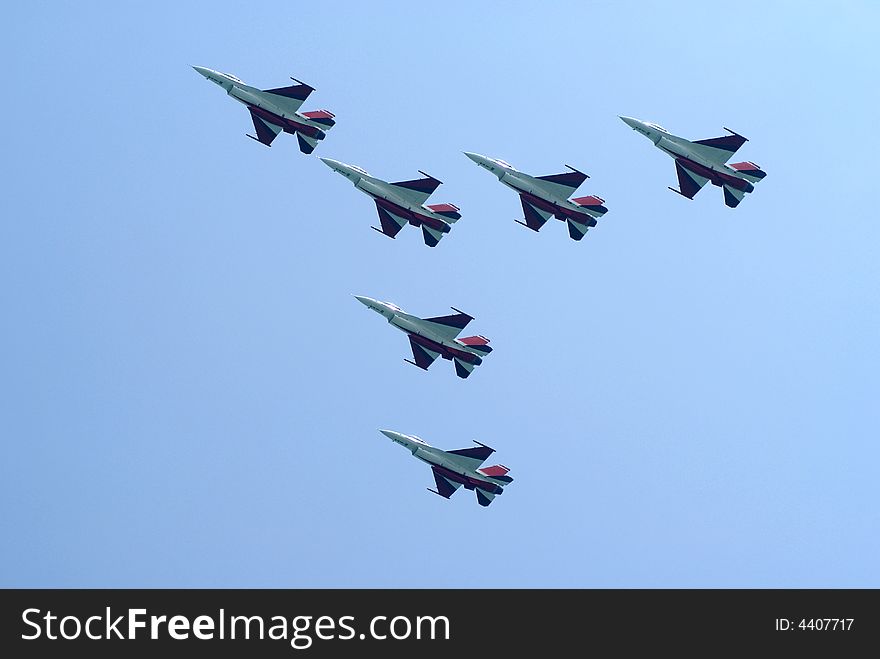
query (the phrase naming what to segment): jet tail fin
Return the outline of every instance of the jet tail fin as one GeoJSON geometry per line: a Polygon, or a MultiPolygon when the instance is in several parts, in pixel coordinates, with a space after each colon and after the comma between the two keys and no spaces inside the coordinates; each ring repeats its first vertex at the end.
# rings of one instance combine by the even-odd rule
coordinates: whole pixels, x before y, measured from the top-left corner
{"type": "Polygon", "coordinates": [[[756,183],[763,179],[767,174],[755,163],[748,161],[736,163],[729,165],[734,169],[742,176],[752,183],[756,183]]]}
{"type": "Polygon", "coordinates": [[[457,357],[454,357],[453,360],[457,376],[463,379],[467,378],[471,373],[475,367],[475,364],[467,362],[461,360],[457,357]]]}
{"type": "Polygon", "coordinates": [[[584,237],[591,225],[589,225],[574,219],[571,216],[566,218],[569,233],[572,240],[579,241],[584,237]]]}
{"type": "Polygon", "coordinates": [[[486,491],[479,488],[474,488],[475,490],[478,503],[482,506],[485,507],[489,506],[494,499],[496,495],[496,493],[486,491]]]}
{"type": "Polygon", "coordinates": [[[436,247],[443,235],[442,232],[430,227],[426,224],[422,224],[423,239],[426,245],[430,247],[436,247]]]}
{"type": "Polygon", "coordinates": [[[298,140],[300,151],[306,154],[311,154],[319,141],[309,136],[304,135],[300,132],[296,132],[296,136],[298,140]]]}
{"type": "Polygon", "coordinates": [[[725,204],[729,207],[735,208],[740,202],[746,193],[742,190],[736,189],[724,183],[723,188],[725,204]]]}

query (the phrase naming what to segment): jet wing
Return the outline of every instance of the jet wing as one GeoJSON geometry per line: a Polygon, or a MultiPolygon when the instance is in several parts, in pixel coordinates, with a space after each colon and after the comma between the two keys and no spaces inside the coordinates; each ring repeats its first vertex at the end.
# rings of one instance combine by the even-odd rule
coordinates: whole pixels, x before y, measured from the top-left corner
{"type": "Polygon", "coordinates": [[[422,205],[440,185],[440,181],[426,174],[424,178],[390,183],[391,186],[395,186],[395,193],[400,197],[416,205],[422,205]]]}
{"type": "Polygon", "coordinates": [[[438,317],[433,317],[422,319],[425,323],[430,323],[430,328],[432,332],[446,339],[451,340],[456,338],[473,318],[467,314],[461,312],[456,313],[456,314],[438,317]]]}
{"type": "Polygon", "coordinates": [[[451,495],[455,493],[460,486],[460,483],[450,481],[442,475],[436,467],[432,467],[432,470],[437,488],[436,493],[448,499],[451,495]]]}
{"type": "Polygon", "coordinates": [[[572,171],[564,173],[551,175],[532,177],[541,187],[549,191],[561,199],[567,199],[588,177],[587,175],[574,169],[569,167],[572,171]]]}
{"type": "Polygon", "coordinates": [[[394,239],[399,232],[409,221],[391,212],[380,206],[377,201],[377,211],[379,216],[381,229],[372,226],[372,228],[394,239]]]}
{"type": "Polygon", "coordinates": [[[720,164],[725,164],[733,155],[747,140],[747,139],[726,128],[731,134],[726,136],[699,140],[691,142],[691,148],[704,157],[720,164]]]}
{"type": "Polygon", "coordinates": [[[547,212],[532,205],[527,199],[525,195],[520,195],[522,205],[524,213],[525,222],[515,221],[535,231],[539,231],[550,217],[551,213],[547,212]]]}
{"type": "Polygon", "coordinates": [[[479,444],[478,446],[448,451],[446,458],[468,470],[475,471],[495,450],[485,445],[479,444]]]}
{"type": "Polygon", "coordinates": [[[270,147],[276,136],[281,132],[281,128],[265,121],[259,117],[251,110],[250,112],[257,136],[247,135],[250,137],[270,147]]]}
{"type": "Polygon", "coordinates": [[[440,353],[434,351],[426,348],[420,345],[410,338],[410,343],[414,358],[415,361],[405,360],[425,370],[427,370],[436,359],[440,353]]]}
{"type": "Polygon", "coordinates": [[[263,91],[274,96],[272,102],[276,105],[291,113],[295,113],[314,90],[311,86],[301,83],[296,85],[264,90],[263,91]]]}
{"type": "Polygon", "coordinates": [[[679,161],[675,162],[679,183],[679,193],[691,200],[695,196],[708,181],[709,179],[694,173],[683,166],[679,161]]]}

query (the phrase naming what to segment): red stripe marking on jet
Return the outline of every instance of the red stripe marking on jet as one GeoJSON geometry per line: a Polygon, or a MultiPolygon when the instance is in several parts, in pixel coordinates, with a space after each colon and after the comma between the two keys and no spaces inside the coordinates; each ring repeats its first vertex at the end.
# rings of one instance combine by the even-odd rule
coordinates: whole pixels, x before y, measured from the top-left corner
{"type": "Polygon", "coordinates": [[[459,483],[469,490],[473,490],[476,486],[491,493],[496,493],[501,489],[497,484],[485,481],[458,473],[438,465],[432,465],[434,469],[444,477],[451,481],[459,483]]]}
{"type": "Polygon", "coordinates": [[[477,345],[486,345],[490,342],[486,337],[480,336],[473,336],[460,339],[460,342],[466,345],[472,346],[477,345]]]}
{"type": "Polygon", "coordinates": [[[266,110],[255,106],[249,105],[249,109],[256,115],[268,122],[281,127],[285,132],[292,133],[298,132],[304,135],[315,138],[319,135],[323,135],[323,131],[315,127],[300,123],[288,118],[284,118],[266,110]]]}
{"type": "Polygon", "coordinates": [[[434,352],[440,353],[444,359],[448,359],[457,358],[465,362],[478,364],[483,361],[479,356],[467,351],[456,349],[439,343],[423,336],[415,334],[409,334],[410,339],[415,343],[434,352]]]}
{"type": "Polygon", "coordinates": [[[456,206],[452,204],[446,203],[439,204],[429,205],[427,207],[433,211],[438,212],[459,211],[460,209],[456,206]]]}
{"type": "Polygon", "coordinates": [[[485,468],[478,469],[479,472],[487,476],[501,476],[507,474],[509,470],[500,465],[496,465],[485,468]]]}
{"type": "Polygon", "coordinates": [[[448,233],[450,229],[448,224],[440,220],[423,215],[402,207],[387,200],[374,196],[376,203],[381,207],[409,221],[409,223],[415,226],[419,226],[423,224],[442,233],[448,233]]]}
{"type": "Polygon", "coordinates": [[[313,119],[323,118],[324,119],[334,118],[336,116],[334,114],[326,110],[316,110],[318,111],[303,112],[303,116],[313,119]]]}

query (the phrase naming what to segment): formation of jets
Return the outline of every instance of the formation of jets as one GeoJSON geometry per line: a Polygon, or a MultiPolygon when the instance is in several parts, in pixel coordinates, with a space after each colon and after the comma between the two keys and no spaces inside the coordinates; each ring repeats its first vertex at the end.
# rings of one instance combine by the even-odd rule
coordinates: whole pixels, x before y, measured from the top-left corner
{"type": "MultiPolygon", "coordinates": [[[[672,134],[659,125],[622,115],[621,119],[674,159],[679,187],[669,189],[691,200],[707,182],[722,188],[726,206],[734,208],[767,174],[751,161],[726,164],[748,139],[726,128],[727,136],[692,141],[672,134]]],[[[566,164],[567,172],[538,176],[522,173],[503,160],[465,151],[467,157],[519,194],[524,218],[516,221],[537,233],[552,216],[566,223],[570,238],[579,242],[608,210],[603,199],[595,195],[571,197],[589,176],[566,164]]],[[[320,158],[326,165],[352,182],[355,188],[373,198],[381,226],[371,228],[393,239],[408,224],[421,228],[425,244],[434,248],[461,217],[460,209],[451,203],[425,204],[442,182],[420,170],[422,178],[390,182],[374,177],[361,168],[329,158],[320,158]]],[[[280,132],[296,135],[301,152],[311,154],[335,123],[335,115],[326,109],[298,112],[315,88],[292,77],[294,85],[262,90],[249,86],[233,75],[194,65],[195,71],[219,86],[249,109],[256,134],[247,136],[269,147],[280,132]]],[[[426,371],[438,357],[451,361],[459,378],[466,379],[492,350],[485,335],[457,338],[474,317],[454,308],[454,314],[423,318],[404,312],[394,304],[359,295],[354,297],[408,336],[413,356],[408,362],[426,371]]],[[[413,455],[431,466],[437,489],[431,491],[447,499],[460,487],[475,491],[479,505],[487,506],[513,481],[504,465],[480,466],[495,450],[475,440],[476,447],[450,450],[436,448],[415,436],[381,429],[382,434],[411,451],[413,455]]]]}

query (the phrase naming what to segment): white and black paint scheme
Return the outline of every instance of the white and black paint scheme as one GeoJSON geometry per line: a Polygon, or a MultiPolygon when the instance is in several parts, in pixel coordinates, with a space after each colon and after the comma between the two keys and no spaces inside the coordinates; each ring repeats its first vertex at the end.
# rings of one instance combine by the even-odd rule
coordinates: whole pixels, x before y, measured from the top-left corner
{"type": "Polygon", "coordinates": [[[431,466],[437,489],[426,488],[430,491],[448,499],[462,486],[475,492],[479,505],[486,507],[514,480],[508,475],[509,467],[498,464],[483,468],[482,464],[495,450],[475,440],[475,447],[451,450],[445,450],[434,447],[418,437],[389,430],[379,430],[385,436],[409,450],[415,457],[431,466]]]}
{"type": "Polygon", "coordinates": [[[450,232],[451,226],[461,218],[458,206],[449,203],[425,205],[427,200],[441,184],[441,181],[421,171],[424,178],[394,182],[388,182],[373,176],[360,167],[328,158],[320,158],[326,165],[352,182],[356,189],[371,197],[375,202],[380,222],[380,227],[370,227],[391,238],[395,238],[402,228],[408,224],[422,228],[424,243],[430,247],[435,247],[444,235],[450,232]]]}
{"type": "Polygon", "coordinates": [[[727,128],[723,128],[730,134],[725,136],[692,141],[672,134],[657,124],[625,116],[619,116],[623,122],[652,141],[654,145],[675,160],[679,189],[668,187],[673,191],[689,199],[693,198],[707,182],[722,188],[726,206],[733,208],[738,206],[744,195],[754,190],[754,184],[762,180],[767,174],[755,163],[747,161],[726,165],[728,161],[748,139],[727,128]]]}
{"type": "Polygon", "coordinates": [[[467,378],[476,366],[481,364],[484,356],[492,352],[488,337],[477,335],[458,339],[457,337],[474,317],[453,308],[456,313],[446,316],[422,318],[406,313],[394,304],[363,296],[354,297],[370,309],[385,317],[392,326],[406,333],[409,337],[414,359],[405,361],[426,371],[438,356],[454,362],[456,373],[460,378],[467,378]]]}
{"type": "Polygon", "coordinates": [[[570,196],[589,176],[568,165],[569,172],[542,176],[533,176],[519,171],[505,161],[470,152],[464,152],[466,156],[480,166],[495,174],[502,183],[513,189],[520,195],[525,221],[515,220],[520,224],[538,232],[551,216],[567,223],[570,237],[576,241],[580,241],[591,227],[595,227],[597,223],[596,219],[606,213],[608,209],[604,205],[604,200],[596,196],[587,196],[569,199],[570,196]]]}
{"type": "Polygon", "coordinates": [[[299,108],[314,90],[314,88],[294,78],[295,85],[264,90],[251,87],[232,74],[224,73],[203,67],[193,66],[195,70],[207,79],[222,87],[231,97],[247,106],[252,118],[256,134],[247,136],[269,147],[280,132],[296,134],[301,152],[308,154],[312,153],[318,142],[324,139],[326,132],[335,125],[334,114],[325,109],[300,113],[299,108]]]}

